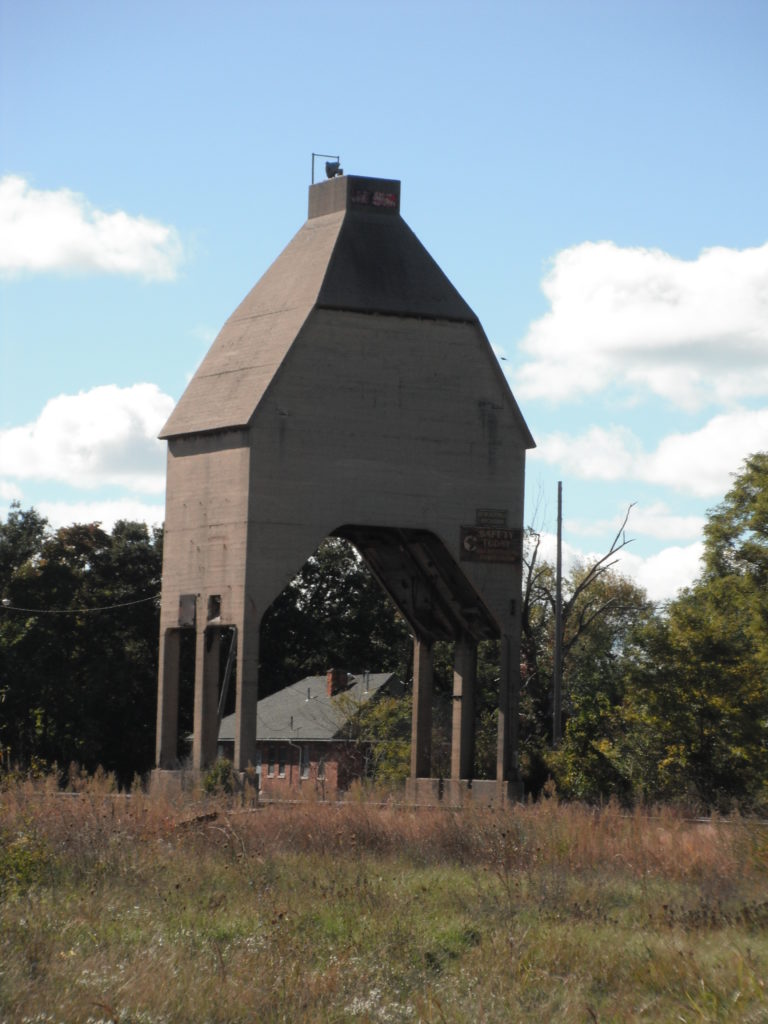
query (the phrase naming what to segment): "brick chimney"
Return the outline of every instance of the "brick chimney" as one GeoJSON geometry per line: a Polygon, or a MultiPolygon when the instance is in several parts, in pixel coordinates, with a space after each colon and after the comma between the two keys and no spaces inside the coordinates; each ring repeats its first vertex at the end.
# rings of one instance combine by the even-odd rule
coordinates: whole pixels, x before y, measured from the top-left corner
{"type": "Polygon", "coordinates": [[[338,669],[332,668],[327,671],[327,695],[331,697],[335,696],[347,687],[348,679],[348,675],[346,671],[338,669]]]}

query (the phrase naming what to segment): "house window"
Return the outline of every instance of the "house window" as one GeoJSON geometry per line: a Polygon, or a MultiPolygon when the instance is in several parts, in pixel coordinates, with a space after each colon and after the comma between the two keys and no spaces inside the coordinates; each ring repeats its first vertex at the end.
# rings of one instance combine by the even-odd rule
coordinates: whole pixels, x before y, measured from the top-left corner
{"type": "Polygon", "coordinates": [[[285,747],[281,746],[279,751],[278,772],[278,776],[281,778],[285,778],[286,772],[285,747]]]}
{"type": "Polygon", "coordinates": [[[326,776],[326,758],[323,754],[318,760],[317,775],[318,780],[325,780],[326,776]]]}
{"type": "Polygon", "coordinates": [[[268,777],[274,777],[275,771],[275,752],[274,747],[269,747],[267,751],[267,773],[268,777]]]}
{"type": "Polygon", "coordinates": [[[307,745],[303,745],[300,749],[300,775],[301,779],[308,779],[310,774],[310,755],[309,748],[307,745]]]}

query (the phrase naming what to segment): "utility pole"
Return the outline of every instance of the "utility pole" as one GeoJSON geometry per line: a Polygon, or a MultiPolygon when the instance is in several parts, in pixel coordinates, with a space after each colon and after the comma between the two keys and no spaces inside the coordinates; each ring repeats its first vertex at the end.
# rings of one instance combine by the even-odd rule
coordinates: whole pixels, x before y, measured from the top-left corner
{"type": "Polygon", "coordinates": [[[553,722],[552,743],[554,750],[559,747],[562,736],[562,482],[558,481],[557,521],[556,583],[555,604],[555,626],[553,672],[553,722]]]}

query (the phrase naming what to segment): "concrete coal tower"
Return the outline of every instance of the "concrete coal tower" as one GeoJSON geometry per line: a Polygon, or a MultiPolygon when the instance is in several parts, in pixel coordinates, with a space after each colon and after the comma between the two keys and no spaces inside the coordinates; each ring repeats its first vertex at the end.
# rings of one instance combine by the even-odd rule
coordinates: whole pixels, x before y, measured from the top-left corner
{"type": "Polygon", "coordinates": [[[243,770],[255,760],[260,626],[263,614],[325,537],[342,536],[352,542],[409,623],[414,637],[413,720],[410,796],[420,801],[446,795],[459,803],[471,791],[506,798],[518,795],[517,736],[522,538],[525,452],[534,442],[478,319],[400,216],[400,182],[349,175],[310,186],[308,220],[226,322],[162,431],[168,450],[157,735],[157,768],[175,769],[178,743],[180,656],[185,629],[196,636],[192,764],[200,770],[215,759],[223,675],[219,646],[223,627],[230,626],[236,643],[235,769],[243,770]],[[497,779],[473,783],[473,692],[478,641],[500,637],[497,779]],[[431,779],[432,648],[436,640],[452,641],[455,652],[451,780],[431,779]]]}

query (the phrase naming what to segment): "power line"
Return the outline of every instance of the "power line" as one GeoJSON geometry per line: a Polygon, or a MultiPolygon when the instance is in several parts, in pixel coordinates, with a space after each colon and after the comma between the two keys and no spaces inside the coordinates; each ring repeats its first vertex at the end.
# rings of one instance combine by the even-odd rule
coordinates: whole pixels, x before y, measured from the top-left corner
{"type": "Polygon", "coordinates": [[[19,607],[3,601],[1,606],[3,611],[18,612],[37,615],[41,614],[56,615],[63,615],[86,614],[119,609],[128,607],[156,600],[160,597],[159,593],[150,596],[127,602],[95,607],[84,607],[65,609],[47,609],[19,607]]]}

